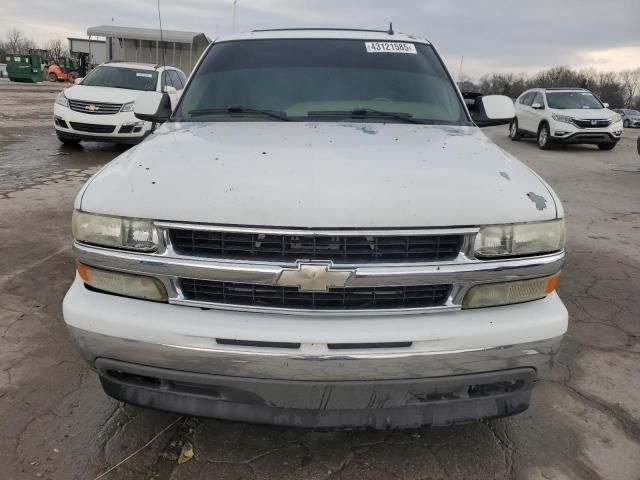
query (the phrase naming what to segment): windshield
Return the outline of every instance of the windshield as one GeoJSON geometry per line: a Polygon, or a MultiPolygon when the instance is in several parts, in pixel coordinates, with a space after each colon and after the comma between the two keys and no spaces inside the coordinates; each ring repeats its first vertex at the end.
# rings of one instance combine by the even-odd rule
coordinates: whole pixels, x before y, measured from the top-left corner
{"type": "Polygon", "coordinates": [[[81,85],[88,86],[96,86],[117,88],[146,91],[155,91],[157,82],[157,72],[150,70],[139,69],[109,66],[99,66],[93,70],[82,80],[81,85]]]}
{"type": "Polygon", "coordinates": [[[432,47],[428,45],[397,42],[367,42],[360,40],[322,39],[283,39],[279,40],[254,40],[225,42],[214,45],[203,60],[184,93],[173,120],[182,121],[229,121],[240,113],[242,121],[279,121],[272,116],[260,115],[258,111],[276,113],[292,120],[334,121],[339,120],[400,122],[410,120],[416,123],[470,124],[455,88],[432,47]]]}
{"type": "Polygon", "coordinates": [[[575,92],[546,92],[548,107],[555,109],[601,109],[605,107],[601,103],[592,93],[588,92],[577,91],[575,92]]]}

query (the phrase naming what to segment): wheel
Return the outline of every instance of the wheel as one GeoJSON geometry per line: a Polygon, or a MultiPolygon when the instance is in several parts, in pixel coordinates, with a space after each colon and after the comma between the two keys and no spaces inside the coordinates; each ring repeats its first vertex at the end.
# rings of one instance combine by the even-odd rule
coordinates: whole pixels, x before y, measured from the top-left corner
{"type": "Polygon", "coordinates": [[[627,118],[625,121],[624,119],[623,126],[625,128],[629,128],[630,126],[630,122],[627,118]]]}
{"type": "Polygon", "coordinates": [[[518,141],[522,139],[521,134],[519,130],[518,125],[517,119],[514,119],[511,123],[509,129],[509,135],[510,139],[514,141],[518,141]]]}
{"type": "Polygon", "coordinates": [[[609,143],[607,144],[598,144],[598,148],[601,150],[603,150],[608,151],[613,149],[616,145],[616,143],[609,143]]]}
{"type": "Polygon", "coordinates": [[[61,135],[57,135],[60,142],[68,146],[78,146],[80,142],[80,140],[62,136],[61,135]]]}
{"type": "Polygon", "coordinates": [[[52,72],[48,74],[48,80],[51,82],[57,82],[58,78],[56,74],[52,72]]]}
{"type": "Polygon", "coordinates": [[[540,149],[547,150],[551,149],[551,143],[550,132],[548,124],[544,123],[538,128],[537,141],[538,145],[540,149]]]}

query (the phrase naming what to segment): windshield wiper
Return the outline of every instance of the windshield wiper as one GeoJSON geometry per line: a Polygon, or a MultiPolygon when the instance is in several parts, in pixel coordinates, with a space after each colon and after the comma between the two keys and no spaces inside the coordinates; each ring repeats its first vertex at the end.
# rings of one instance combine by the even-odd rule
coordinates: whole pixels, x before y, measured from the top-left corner
{"type": "Polygon", "coordinates": [[[352,118],[364,118],[387,117],[398,119],[407,123],[420,124],[424,124],[425,122],[412,118],[412,115],[407,113],[400,113],[383,111],[369,108],[358,108],[348,111],[312,111],[308,112],[308,116],[317,116],[328,115],[335,116],[346,115],[352,118]]]}
{"type": "Polygon", "coordinates": [[[213,114],[226,114],[245,113],[260,114],[284,121],[293,121],[283,112],[277,112],[265,110],[237,106],[224,108],[208,108],[191,110],[186,113],[195,116],[213,114]]]}

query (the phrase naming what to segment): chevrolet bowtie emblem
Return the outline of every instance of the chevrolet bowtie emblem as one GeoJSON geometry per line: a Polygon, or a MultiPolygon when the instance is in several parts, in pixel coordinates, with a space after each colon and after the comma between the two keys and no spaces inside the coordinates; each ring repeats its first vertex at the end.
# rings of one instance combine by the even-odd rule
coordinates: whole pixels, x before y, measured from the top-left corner
{"type": "Polygon", "coordinates": [[[95,111],[99,109],[100,108],[92,104],[90,104],[85,107],[85,109],[91,111],[95,111]]]}
{"type": "Polygon", "coordinates": [[[344,287],[349,279],[355,272],[355,270],[344,269],[340,270],[333,270],[331,264],[315,263],[298,263],[297,268],[284,268],[280,273],[275,285],[289,287],[297,287],[299,291],[314,292],[327,292],[330,287],[344,287]]]}

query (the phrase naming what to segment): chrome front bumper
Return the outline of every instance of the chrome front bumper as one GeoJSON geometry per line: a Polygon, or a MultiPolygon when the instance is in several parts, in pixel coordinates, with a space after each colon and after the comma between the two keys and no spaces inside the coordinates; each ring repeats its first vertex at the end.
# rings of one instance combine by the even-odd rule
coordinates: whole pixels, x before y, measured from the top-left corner
{"type": "Polygon", "coordinates": [[[268,352],[263,349],[241,348],[235,349],[190,347],[177,345],[148,343],[103,335],[76,328],[68,327],[81,355],[92,368],[96,369],[96,360],[102,358],[178,371],[246,378],[290,380],[327,380],[331,381],[409,379],[480,373],[520,368],[535,368],[537,378],[547,377],[560,348],[562,336],[535,342],[482,349],[469,349],[453,351],[399,351],[343,353],[304,354],[297,352],[288,352],[278,349],[268,352]]]}

